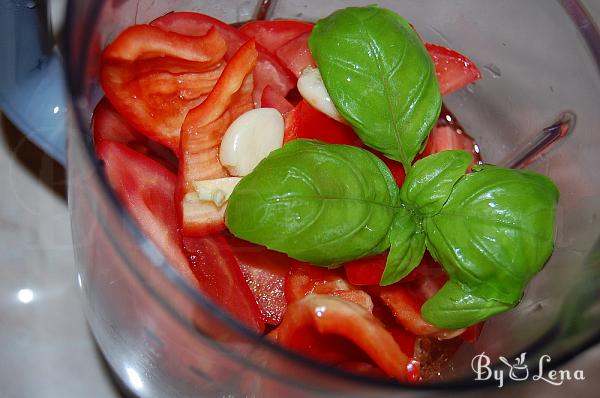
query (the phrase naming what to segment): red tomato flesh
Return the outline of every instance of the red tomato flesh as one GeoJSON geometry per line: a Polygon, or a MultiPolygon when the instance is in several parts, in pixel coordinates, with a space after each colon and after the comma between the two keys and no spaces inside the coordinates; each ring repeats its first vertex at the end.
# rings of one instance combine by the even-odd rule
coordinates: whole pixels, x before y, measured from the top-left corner
{"type": "Polygon", "coordinates": [[[310,23],[298,21],[278,20],[272,20],[270,21],[252,21],[247,23],[240,27],[240,31],[247,36],[253,38],[261,45],[274,54],[280,47],[306,32],[311,32],[314,25],[310,23]]]}
{"type": "Polygon", "coordinates": [[[235,238],[227,233],[226,238],[239,264],[245,279],[253,294],[260,308],[263,322],[277,326],[281,321],[287,307],[287,303],[284,291],[284,284],[290,265],[296,262],[284,254],[235,238]]]}
{"type": "Polygon", "coordinates": [[[475,63],[465,56],[451,49],[441,46],[429,43],[425,43],[426,48],[434,62],[436,74],[442,95],[450,94],[463,88],[477,80],[481,79],[482,75],[475,63]]]}
{"type": "Polygon", "coordinates": [[[335,120],[314,108],[306,100],[301,100],[294,110],[294,115],[291,122],[286,128],[290,130],[285,134],[298,138],[315,139],[334,144],[342,144],[358,146],[363,146],[363,143],[350,126],[346,125],[335,120]]]}
{"type": "Polygon", "coordinates": [[[178,161],[174,153],[167,148],[149,139],[144,135],[138,132],[132,127],[127,122],[114,108],[106,98],[103,98],[96,107],[93,114],[92,123],[92,130],[95,144],[97,145],[106,140],[118,142],[125,144],[129,147],[157,161],[167,168],[171,171],[176,172],[178,161]]]}
{"type": "Polygon", "coordinates": [[[202,292],[252,330],[259,333],[263,333],[264,325],[259,307],[243,275],[239,265],[228,243],[224,237],[214,235],[209,237],[197,238],[184,238],[183,243],[184,248],[188,255],[190,267],[196,278],[202,292]]]}
{"type": "Polygon", "coordinates": [[[272,86],[266,86],[263,91],[261,99],[261,107],[266,108],[275,108],[283,115],[293,111],[294,107],[286,98],[282,96],[275,90],[270,87],[272,86]]]}
{"type": "Polygon", "coordinates": [[[120,143],[108,140],[104,140],[96,145],[98,157],[104,162],[104,170],[109,182],[123,205],[128,210],[143,232],[148,236],[177,271],[193,285],[199,287],[198,281],[194,277],[189,268],[186,257],[181,249],[181,236],[178,230],[178,223],[173,198],[175,190],[176,176],[170,171],[157,162],[120,143]]]}
{"type": "Polygon", "coordinates": [[[119,198],[146,236],[148,236],[170,263],[182,277],[251,329],[260,333],[264,329],[258,307],[225,240],[214,237],[193,240],[187,239],[185,243],[186,253],[182,248],[182,239],[179,232],[174,200],[176,176],[160,164],[120,143],[106,140],[97,145],[97,152],[100,159],[104,161],[105,172],[111,185],[119,198]]]}
{"type": "Polygon", "coordinates": [[[310,35],[310,31],[295,38],[277,49],[276,55],[281,62],[298,78],[299,78],[303,70],[308,66],[315,67],[316,65],[308,46],[308,39],[310,35]]]}

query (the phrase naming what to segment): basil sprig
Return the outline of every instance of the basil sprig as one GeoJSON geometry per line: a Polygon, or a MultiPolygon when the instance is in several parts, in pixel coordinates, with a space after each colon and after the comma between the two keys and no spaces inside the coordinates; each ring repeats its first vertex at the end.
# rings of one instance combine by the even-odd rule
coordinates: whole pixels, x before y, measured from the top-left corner
{"type": "Polygon", "coordinates": [[[427,248],[449,275],[448,283],[421,308],[424,319],[439,327],[456,329],[471,325],[514,306],[519,300],[526,284],[543,266],[553,250],[555,209],[559,193],[550,179],[536,173],[489,166],[475,167],[473,173],[464,175],[473,158],[465,151],[445,151],[417,161],[409,171],[401,190],[396,186],[391,173],[382,161],[368,151],[351,146],[327,144],[310,140],[296,140],[273,152],[236,186],[230,198],[226,213],[226,223],[232,233],[240,238],[283,252],[296,259],[323,266],[333,266],[390,249],[381,285],[389,285],[403,278],[419,264],[427,248]]]}
{"type": "Polygon", "coordinates": [[[490,166],[474,168],[475,172],[461,177],[452,189],[448,199],[440,211],[424,220],[428,248],[434,258],[445,268],[451,281],[422,307],[423,318],[443,328],[461,327],[466,323],[473,324],[514,306],[519,302],[526,284],[542,267],[553,251],[554,241],[555,208],[559,195],[557,188],[547,177],[528,171],[507,169],[490,166]]]}
{"type": "Polygon", "coordinates": [[[401,162],[407,171],[437,119],[441,108],[441,95],[436,76],[433,62],[420,38],[407,21],[392,11],[374,6],[342,9],[317,22],[309,39],[309,46],[331,98],[339,112],[349,122],[365,144],[381,152],[388,157],[401,162]]]}
{"type": "Polygon", "coordinates": [[[295,140],[273,152],[236,186],[229,200],[226,215],[226,223],[232,233],[242,239],[266,246],[271,249],[286,253],[291,257],[318,265],[330,266],[382,252],[389,247],[388,234],[399,203],[399,190],[390,171],[384,163],[372,153],[356,147],[341,145],[331,145],[311,140],[295,140]]]}

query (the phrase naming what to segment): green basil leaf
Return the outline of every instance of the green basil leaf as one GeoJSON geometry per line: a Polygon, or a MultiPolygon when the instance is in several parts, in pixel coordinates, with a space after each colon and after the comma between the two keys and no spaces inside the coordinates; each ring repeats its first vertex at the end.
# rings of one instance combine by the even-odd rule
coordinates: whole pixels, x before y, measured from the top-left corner
{"type": "Polygon", "coordinates": [[[458,329],[472,325],[512,308],[514,304],[503,303],[495,300],[478,297],[472,294],[468,288],[454,281],[450,280],[430,299],[421,307],[421,313],[424,320],[438,327],[448,329],[458,329]]]}
{"type": "Polygon", "coordinates": [[[293,258],[318,265],[327,266],[382,252],[389,247],[388,233],[398,205],[399,190],[389,169],[379,158],[366,150],[346,145],[334,145],[312,140],[296,140],[273,152],[236,186],[229,200],[226,212],[226,223],[230,231],[237,237],[287,254],[293,258]]]}
{"type": "Polygon", "coordinates": [[[412,270],[418,266],[425,252],[425,236],[420,218],[416,216],[404,207],[400,207],[398,211],[390,230],[390,239],[391,247],[387,259],[384,271],[380,284],[383,286],[390,285],[397,282],[409,274],[412,270]]]}
{"type": "Polygon", "coordinates": [[[450,195],[454,185],[465,173],[472,161],[472,155],[464,151],[456,150],[449,150],[440,152],[429,156],[416,162],[408,173],[400,192],[401,201],[411,206],[420,214],[424,216],[433,215],[439,212],[450,195]]]}
{"type": "MultiPolygon", "coordinates": [[[[427,247],[435,259],[442,264],[452,281],[468,290],[470,296],[512,305],[518,302],[527,283],[542,267],[552,253],[554,237],[555,209],[559,194],[551,180],[544,176],[528,171],[520,171],[494,167],[480,167],[477,172],[463,176],[455,185],[448,199],[439,213],[424,219],[427,247]]],[[[471,311],[468,299],[464,303],[467,319],[471,311]]],[[[433,324],[438,325],[438,319],[429,319],[433,324]]],[[[473,322],[481,316],[473,314],[473,322]]],[[[489,316],[497,313],[489,309],[489,316]]],[[[430,308],[430,314],[439,313],[430,308]]],[[[456,305],[462,305],[460,299],[456,305]]]]}
{"type": "Polygon", "coordinates": [[[336,12],[316,24],[309,39],[309,46],[321,73],[323,80],[333,102],[340,113],[349,122],[365,144],[381,152],[389,158],[402,162],[407,171],[412,161],[421,148],[425,139],[437,120],[441,107],[441,97],[433,62],[419,37],[407,21],[392,11],[374,6],[358,8],[347,8],[336,12]]]}

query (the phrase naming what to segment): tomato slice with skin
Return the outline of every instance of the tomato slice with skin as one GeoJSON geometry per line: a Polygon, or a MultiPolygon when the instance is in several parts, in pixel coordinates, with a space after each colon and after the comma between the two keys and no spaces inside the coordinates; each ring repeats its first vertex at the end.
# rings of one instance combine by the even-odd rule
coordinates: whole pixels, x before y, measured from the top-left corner
{"type": "Polygon", "coordinates": [[[442,95],[450,94],[463,88],[477,80],[481,79],[482,75],[475,63],[465,56],[451,49],[438,45],[430,43],[425,43],[426,48],[434,62],[436,74],[442,95]]]}
{"type": "Polygon", "coordinates": [[[182,251],[182,238],[179,232],[174,200],[176,176],[157,162],[120,143],[106,140],[97,145],[98,157],[104,161],[106,175],[116,194],[142,230],[154,243],[165,257],[186,280],[254,331],[261,333],[264,327],[260,318],[260,312],[227,242],[223,238],[213,237],[192,240],[186,239],[183,243],[187,252],[182,251]]]}
{"type": "Polygon", "coordinates": [[[350,126],[346,125],[335,120],[314,108],[305,100],[301,100],[294,110],[293,122],[287,127],[290,131],[286,134],[297,138],[316,139],[327,143],[352,145],[362,147],[363,143],[350,126]]]}
{"type": "Polygon", "coordinates": [[[226,50],[226,43],[216,30],[211,30],[201,37],[193,37],[165,31],[155,27],[144,25],[136,25],[125,30],[103,51],[100,72],[100,82],[107,97],[120,114],[136,130],[150,138],[170,148],[173,152],[178,153],[180,128],[188,111],[202,102],[214,85],[222,70],[222,59],[226,50]]]}
{"type": "Polygon", "coordinates": [[[225,228],[224,219],[225,206],[219,207],[211,203],[199,201],[192,182],[227,177],[228,173],[219,160],[219,150],[222,138],[230,124],[233,120],[253,107],[251,98],[253,86],[252,72],[258,56],[253,39],[241,47],[228,63],[214,88],[204,102],[189,112],[181,128],[181,152],[177,196],[177,201],[180,211],[184,236],[198,237],[221,231],[225,228]]]}
{"type": "Polygon", "coordinates": [[[191,270],[197,278],[201,291],[221,307],[230,313],[253,331],[263,333],[264,325],[259,307],[243,275],[239,265],[226,239],[218,235],[213,235],[200,238],[183,238],[183,246],[189,258],[191,270]]]}
{"type": "Polygon", "coordinates": [[[463,150],[473,155],[473,159],[471,166],[478,163],[481,159],[480,155],[476,150],[475,141],[461,130],[451,125],[438,125],[431,131],[424,151],[421,156],[425,157],[435,153],[447,150],[463,150]]]}
{"type": "Polygon", "coordinates": [[[279,21],[253,21],[241,26],[240,31],[248,36],[256,39],[258,43],[262,45],[270,51],[298,78],[303,70],[309,66],[315,67],[315,62],[310,52],[308,45],[308,38],[314,26],[314,24],[298,21],[277,20],[279,21]]]}
{"type": "Polygon", "coordinates": [[[415,335],[407,331],[402,327],[386,325],[386,329],[390,332],[404,353],[411,358],[414,357],[416,337],[415,335]]]}
{"type": "Polygon", "coordinates": [[[282,46],[276,51],[276,55],[281,62],[298,78],[299,78],[303,70],[307,67],[316,67],[316,64],[308,46],[308,39],[310,35],[310,31],[300,35],[282,46]]]}
{"type": "MultiPolygon", "coordinates": [[[[388,251],[378,255],[367,257],[360,259],[351,261],[344,264],[344,269],[346,277],[351,284],[359,286],[379,286],[385,267],[387,261],[388,251]]],[[[400,281],[403,283],[413,281],[428,275],[431,271],[429,270],[431,258],[427,254],[419,265],[400,281]]],[[[440,269],[441,276],[445,275],[440,269]]]]}
{"type": "Polygon", "coordinates": [[[107,98],[103,98],[98,104],[93,112],[92,121],[92,128],[94,144],[99,145],[102,141],[106,140],[128,144],[138,141],[142,141],[144,136],[138,132],[126,122],[120,114],[116,111],[107,98]]]}
{"type": "Polygon", "coordinates": [[[284,254],[238,239],[226,233],[225,236],[239,264],[246,281],[252,292],[260,308],[263,322],[272,325],[278,325],[281,321],[287,306],[284,290],[284,285],[290,264],[297,262],[284,254]]]}
{"type": "Polygon", "coordinates": [[[339,122],[331,118],[313,107],[305,100],[301,100],[296,107],[285,115],[285,122],[284,142],[300,138],[315,139],[334,144],[340,144],[356,146],[369,150],[381,159],[387,165],[399,186],[404,182],[405,174],[402,164],[384,156],[379,152],[371,148],[366,147],[350,126],[339,122]]]}
{"type": "Polygon", "coordinates": [[[176,172],[178,161],[174,153],[169,149],[149,139],[144,135],[138,132],[132,127],[127,122],[114,108],[105,97],[98,104],[93,112],[92,123],[92,129],[95,146],[106,140],[122,143],[135,150],[157,161],[167,168],[171,171],[176,172]]]}
{"type": "Polygon", "coordinates": [[[187,259],[181,247],[181,235],[178,229],[178,224],[173,197],[175,191],[176,175],[155,161],[121,143],[105,140],[96,145],[98,157],[104,162],[104,170],[109,182],[123,205],[129,212],[144,233],[157,247],[164,256],[191,285],[201,289],[198,281],[190,270],[187,259]]]}
{"type": "Polygon", "coordinates": [[[306,22],[290,20],[266,20],[262,21],[252,21],[245,24],[238,29],[247,36],[253,38],[261,45],[272,53],[274,53],[285,44],[296,38],[304,33],[311,32],[315,24],[306,22]]]}
{"type": "MultiPolygon", "coordinates": [[[[234,27],[207,15],[191,12],[173,12],[155,20],[150,24],[165,30],[195,36],[203,35],[214,26],[225,39],[228,49],[225,57],[228,61],[243,44],[247,42],[250,38],[234,27]]],[[[296,79],[279,61],[270,51],[259,44],[256,47],[259,53],[258,59],[254,73],[255,86],[253,96],[256,107],[260,107],[260,99],[265,86],[269,85],[280,94],[285,97],[290,90],[295,87],[296,79]]]]}
{"type": "Polygon", "coordinates": [[[374,363],[378,366],[388,375],[402,381],[406,381],[408,377],[407,367],[410,359],[402,351],[392,336],[376,318],[366,309],[355,303],[332,296],[317,294],[310,294],[302,299],[290,304],[282,322],[277,330],[277,341],[284,346],[293,349],[299,332],[305,332],[307,328],[313,328],[321,335],[334,335],[346,338],[362,349],[374,363]]]}
{"type": "Polygon", "coordinates": [[[378,255],[367,257],[349,262],[344,264],[344,269],[348,281],[354,285],[369,285],[378,286],[382,277],[387,259],[388,253],[386,252],[378,255]]]}
{"type": "Polygon", "coordinates": [[[275,90],[270,87],[272,86],[266,86],[263,91],[261,99],[261,107],[266,108],[275,108],[283,115],[293,111],[294,107],[286,98],[282,96],[275,90]]]}
{"type": "Polygon", "coordinates": [[[475,343],[479,337],[481,333],[483,328],[484,322],[480,322],[480,323],[467,327],[465,331],[460,337],[465,341],[469,343],[475,343]]]}

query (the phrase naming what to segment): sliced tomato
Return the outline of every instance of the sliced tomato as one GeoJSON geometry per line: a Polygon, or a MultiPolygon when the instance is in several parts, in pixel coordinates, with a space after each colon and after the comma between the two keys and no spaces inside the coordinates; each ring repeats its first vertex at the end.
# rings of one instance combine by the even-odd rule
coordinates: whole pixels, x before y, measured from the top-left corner
{"type": "Polygon", "coordinates": [[[286,98],[281,95],[275,90],[270,87],[272,86],[266,86],[263,91],[261,99],[261,107],[266,108],[274,108],[278,110],[282,115],[284,115],[292,111],[294,107],[286,98]]]}
{"type": "Polygon", "coordinates": [[[386,325],[386,328],[394,338],[404,353],[408,356],[412,358],[414,356],[416,337],[415,335],[405,330],[404,328],[396,326],[390,326],[386,325]]]}
{"type": "Polygon", "coordinates": [[[481,79],[482,75],[475,63],[465,56],[451,49],[442,46],[429,43],[425,43],[426,48],[434,62],[437,77],[442,95],[450,94],[461,89],[477,80],[481,79]]]}
{"type": "Polygon", "coordinates": [[[298,107],[294,107],[292,110],[284,114],[284,144],[288,142],[293,140],[298,139],[297,130],[298,132],[298,107]]]}
{"type": "Polygon", "coordinates": [[[285,123],[284,142],[299,138],[315,139],[334,144],[340,144],[351,145],[367,149],[383,160],[390,170],[399,187],[403,184],[405,177],[405,173],[402,164],[384,156],[379,152],[366,146],[350,126],[339,122],[331,118],[313,107],[306,100],[301,100],[296,107],[285,115],[285,123]]]}
{"type": "Polygon", "coordinates": [[[472,154],[473,158],[472,165],[476,164],[481,161],[481,155],[478,146],[473,138],[469,136],[458,122],[455,116],[443,105],[437,123],[430,133],[428,137],[425,149],[419,156],[419,158],[425,157],[438,152],[446,150],[463,150],[472,154]]]}
{"type": "Polygon", "coordinates": [[[128,144],[142,141],[145,137],[128,124],[118,112],[114,108],[106,98],[103,98],[98,104],[93,112],[92,123],[93,140],[96,145],[100,144],[102,141],[107,140],[128,144]]]}
{"type": "Polygon", "coordinates": [[[214,85],[222,70],[222,60],[226,50],[226,43],[216,30],[210,30],[202,37],[194,37],[166,31],[147,25],[136,25],[125,30],[103,51],[100,72],[100,81],[105,94],[112,104],[134,129],[154,140],[168,147],[177,153],[179,148],[179,135],[181,126],[188,111],[202,102],[214,85]]]}
{"type": "Polygon", "coordinates": [[[218,156],[221,140],[231,122],[240,115],[253,107],[251,98],[253,87],[252,72],[258,56],[253,40],[250,40],[239,49],[229,62],[210,94],[203,103],[189,112],[181,129],[181,149],[177,201],[179,205],[184,236],[204,236],[224,229],[224,207],[219,208],[211,203],[199,201],[193,187],[192,183],[196,181],[220,178],[228,175],[227,171],[221,164],[218,156]]]}
{"type": "Polygon", "coordinates": [[[176,171],[177,167],[178,161],[174,153],[169,149],[149,139],[144,135],[136,131],[114,108],[106,98],[103,98],[95,108],[92,119],[92,127],[94,142],[97,145],[105,140],[113,141],[122,143],[139,152],[157,161],[172,171],[176,171]]]}
{"type": "Polygon", "coordinates": [[[296,84],[296,80],[294,76],[271,55],[265,52],[261,52],[254,72],[255,86],[253,96],[255,107],[261,107],[260,98],[265,87],[270,86],[274,89],[281,95],[285,97],[296,84]]]}
{"type": "Polygon", "coordinates": [[[297,262],[285,255],[268,249],[236,238],[230,235],[225,236],[239,264],[246,281],[252,292],[260,308],[263,322],[276,326],[280,323],[287,306],[284,290],[284,285],[290,264],[297,262]]]}
{"type": "MultiPolygon", "coordinates": [[[[378,255],[367,257],[349,262],[344,264],[344,269],[348,280],[351,284],[361,286],[379,286],[386,264],[388,252],[385,252],[378,255]]],[[[413,271],[403,278],[401,282],[410,282],[428,275],[430,266],[428,260],[424,259],[413,271]]],[[[440,270],[441,275],[445,278],[445,274],[440,270]]]]}
{"type": "Polygon", "coordinates": [[[480,322],[480,323],[467,327],[465,331],[460,337],[465,341],[470,343],[474,343],[479,337],[481,333],[483,328],[484,322],[480,322]]]}
{"type": "MultiPolygon", "coordinates": [[[[376,318],[366,309],[352,302],[328,295],[310,294],[302,299],[290,304],[282,322],[277,330],[277,341],[284,346],[303,353],[306,346],[302,341],[303,336],[311,329],[323,336],[332,335],[342,337],[352,342],[367,354],[369,358],[389,376],[405,382],[408,378],[407,367],[410,359],[402,351],[392,336],[376,318]]],[[[307,354],[313,355],[312,351],[307,354]]]]}
{"type": "Polygon", "coordinates": [[[348,281],[354,285],[379,285],[384,271],[388,253],[386,252],[381,254],[352,261],[344,264],[344,268],[348,281]]]}
{"type": "Polygon", "coordinates": [[[305,33],[312,31],[314,25],[311,23],[298,21],[282,20],[266,20],[262,21],[252,21],[245,24],[239,28],[242,33],[249,37],[254,38],[257,42],[268,50],[273,53],[282,46],[297,37],[305,33]]]}
{"type": "Polygon", "coordinates": [[[474,155],[474,161],[478,161],[480,157],[479,153],[474,150],[475,146],[474,140],[465,134],[461,130],[449,125],[437,125],[431,132],[428,138],[427,144],[422,156],[427,156],[439,152],[447,150],[464,150],[474,155]]]}
{"type": "Polygon", "coordinates": [[[179,232],[174,200],[176,176],[157,162],[137,152],[123,144],[108,140],[104,140],[96,145],[98,156],[104,163],[104,170],[109,182],[124,206],[130,213],[140,228],[154,243],[165,257],[191,285],[201,288],[189,267],[187,259],[182,249],[181,236],[179,232]]]}
{"type": "Polygon", "coordinates": [[[226,239],[222,236],[214,235],[209,237],[195,238],[184,238],[183,243],[184,248],[188,255],[191,270],[196,277],[201,290],[206,295],[222,308],[226,310],[252,330],[262,334],[264,327],[259,307],[241,271],[238,263],[226,239]]]}
{"type": "Polygon", "coordinates": [[[358,146],[363,146],[362,142],[350,126],[346,125],[335,120],[314,108],[307,101],[303,100],[296,106],[294,117],[288,128],[290,130],[289,135],[299,138],[316,139],[326,142],[336,144],[342,144],[358,146]]]}
{"type": "MultiPolygon", "coordinates": [[[[226,57],[228,61],[249,38],[234,27],[226,24],[216,19],[204,14],[189,12],[174,12],[154,20],[151,24],[165,30],[195,36],[203,35],[214,26],[225,39],[228,47],[226,57]]],[[[265,87],[269,85],[281,95],[285,97],[290,90],[295,86],[296,79],[278,59],[265,48],[258,44],[257,48],[259,55],[254,74],[255,87],[253,97],[256,106],[260,107],[260,98],[265,87]]]]}
{"type": "Polygon", "coordinates": [[[306,67],[315,67],[316,64],[308,46],[308,39],[310,35],[310,31],[300,35],[277,49],[276,55],[281,62],[298,78],[306,67]]]}

